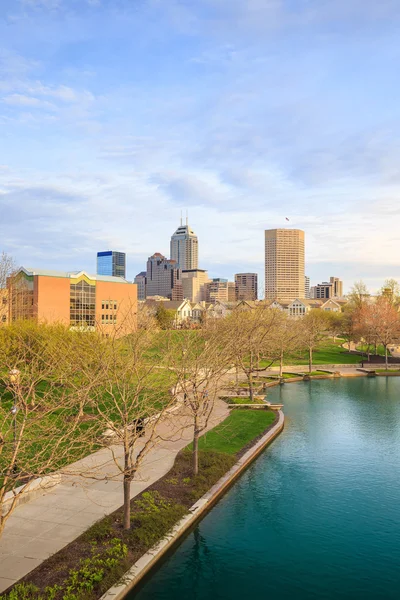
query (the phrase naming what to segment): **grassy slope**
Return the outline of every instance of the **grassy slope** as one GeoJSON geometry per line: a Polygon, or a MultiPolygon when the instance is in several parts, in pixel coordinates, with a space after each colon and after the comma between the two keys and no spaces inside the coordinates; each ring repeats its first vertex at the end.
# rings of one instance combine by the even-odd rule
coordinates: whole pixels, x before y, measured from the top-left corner
{"type": "Polygon", "coordinates": [[[276,416],[274,412],[266,410],[242,410],[233,410],[229,416],[223,422],[200,438],[199,445],[199,449],[204,450],[211,450],[232,455],[237,453],[250,442],[257,437],[272,424],[276,416]]]}

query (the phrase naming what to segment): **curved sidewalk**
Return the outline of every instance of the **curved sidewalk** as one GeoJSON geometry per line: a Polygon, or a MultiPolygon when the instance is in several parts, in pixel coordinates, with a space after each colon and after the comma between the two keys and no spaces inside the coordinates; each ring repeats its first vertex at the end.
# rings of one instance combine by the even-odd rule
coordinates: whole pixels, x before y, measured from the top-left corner
{"type": "MultiPolygon", "coordinates": [[[[17,507],[14,513],[7,521],[3,535],[0,539],[0,593],[27,574],[50,556],[61,549],[80,535],[99,519],[119,508],[123,502],[122,480],[112,459],[110,448],[105,448],[71,465],[73,471],[90,473],[91,477],[86,479],[76,476],[63,476],[61,483],[28,502],[17,507]]],[[[190,418],[184,408],[180,407],[177,411],[169,415],[160,423],[157,433],[163,440],[148,453],[131,488],[131,498],[135,497],[170,470],[179,451],[192,440],[193,427],[190,423],[190,418]]],[[[217,399],[207,430],[214,427],[228,416],[229,410],[225,402],[217,399]]],[[[122,454],[121,448],[113,447],[117,454],[122,454]]]]}

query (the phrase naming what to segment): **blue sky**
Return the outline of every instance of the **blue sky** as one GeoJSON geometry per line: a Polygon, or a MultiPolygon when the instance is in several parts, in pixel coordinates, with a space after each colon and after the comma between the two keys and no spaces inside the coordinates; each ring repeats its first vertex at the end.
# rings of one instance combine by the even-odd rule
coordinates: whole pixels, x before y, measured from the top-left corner
{"type": "Polygon", "coordinates": [[[189,210],[189,221],[199,237],[200,265],[213,276],[232,277],[235,272],[246,270],[263,272],[263,229],[289,226],[306,230],[306,267],[313,284],[335,275],[344,279],[346,288],[361,277],[373,291],[388,277],[400,278],[400,82],[400,4],[399,0],[150,0],[0,0],[0,246],[22,265],[94,272],[96,251],[111,249],[127,251],[129,279],[144,268],[147,257],[157,251],[169,254],[169,238],[179,223],[180,211],[189,210]]]}

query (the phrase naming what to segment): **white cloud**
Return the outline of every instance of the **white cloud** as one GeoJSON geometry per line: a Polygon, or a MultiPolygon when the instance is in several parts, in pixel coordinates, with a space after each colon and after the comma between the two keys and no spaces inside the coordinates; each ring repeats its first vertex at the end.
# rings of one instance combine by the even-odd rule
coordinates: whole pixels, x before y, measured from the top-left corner
{"type": "Polygon", "coordinates": [[[9,105],[18,106],[29,107],[42,108],[54,110],[55,106],[49,102],[44,100],[39,99],[31,96],[27,96],[20,94],[12,94],[2,98],[2,102],[9,105]]]}

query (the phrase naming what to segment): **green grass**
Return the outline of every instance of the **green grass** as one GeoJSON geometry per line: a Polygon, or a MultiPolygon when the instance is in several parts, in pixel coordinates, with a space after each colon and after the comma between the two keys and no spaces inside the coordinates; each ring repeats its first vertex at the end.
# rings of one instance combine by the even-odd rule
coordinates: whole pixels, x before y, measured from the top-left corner
{"type": "Polygon", "coordinates": [[[377,373],[399,373],[400,371],[400,369],[372,369],[377,373]]]}
{"type": "Polygon", "coordinates": [[[285,379],[297,378],[302,376],[302,374],[300,372],[299,374],[287,373],[284,372],[282,375],[282,378],[285,379]]]}
{"type": "Polygon", "coordinates": [[[323,371],[320,371],[316,370],[318,371],[306,372],[305,375],[310,376],[316,376],[327,375],[329,374],[323,371]]]}
{"type": "MultiPolygon", "coordinates": [[[[313,353],[313,365],[336,364],[359,364],[362,360],[362,356],[354,354],[348,353],[345,349],[341,347],[342,340],[334,342],[330,339],[321,344],[320,348],[316,349],[313,353]]],[[[293,365],[297,366],[308,365],[308,352],[304,352],[302,353],[297,353],[286,357],[285,362],[286,365],[293,365]]],[[[266,368],[270,363],[266,361],[261,361],[260,366],[266,368]]]]}
{"type": "MultiPolygon", "coordinates": [[[[277,414],[269,410],[242,410],[238,409],[232,411],[230,415],[221,423],[216,427],[202,436],[199,441],[199,450],[208,450],[233,455],[237,453],[254,439],[256,438],[274,422],[277,414]]],[[[189,449],[192,449],[190,444],[189,449]]]]}
{"type": "MultiPolygon", "coordinates": [[[[51,411],[47,410],[41,416],[40,409],[40,401],[50,391],[56,407],[57,396],[61,394],[61,388],[51,388],[49,382],[43,381],[38,386],[36,390],[36,400],[37,408],[29,417],[25,424],[25,436],[18,456],[17,463],[22,472],[50,472],[83,458],[101,448],[101,437],[106,427],[106,422],[96,418],[97,410],[95,406],[88,404],[84,409],[83,419],[70,435],[61,441],[56,432],[61,432],[65,430],[65,421],[75,417],[77,408],[59,407],[51,411]],[[57,452],[57,462],[51,458],[57,443],[59,446],[57,452]],[[40,465],[39,460],[35,457],[40,457],[40,465]]],[[[13,448],[12,439],[13,434],[11,408],[14,402],[12,393],[5,387],[4,382],[0,380],[0,415],[3,421],[3,429],[7,432],[5,436],[6,446],[0,457],[0,473],[5,472],[10,461],[13,448]]],[[[153,404],[151,408],[152,412],[158,412],[169,399],[168,391],[174,383],[174,373],[167,370],[156,369],[147,377],[147,383],[150,388],[153,404]]],[[[121,420],[121,416],[110,395],[105,390],[101,399],[97,398],[100,408],[117,423],[121,420]]],[[[17,428],[23,416],[23,412],[17,412],[17,428]]],[[[140,416],[145,416],[139,402],[137,410],[142,410],[140,416]]],[[[131,412],[133,420],[135,410],[132,406],[131,412]]],[[[48,397],[45,404],[48,406],[48,397]]]]}
{"type": "Polygon", "coordinates": [[[252,402],[249,397],[224,397],[224,400],[229,404],[241,405],[246,404],[264,404],[263,400],[258,399],[254,399],[252,402]]]}
{"type": "MultiPolygon", "coordinates": [[[[378,345],[377,348],[377,355],[384,356],[385,356],[385,349],[383,345],[378,345]]],[[[368,346],[365,344],[359,344],[356,349],[367,354],[368,346]]],[[[370,355],[375,355],[375,348],[374,344],[369,346],[369,351],[370,355]]],[[[390,355],[389,351],[388,354],[390,355]]]]}

